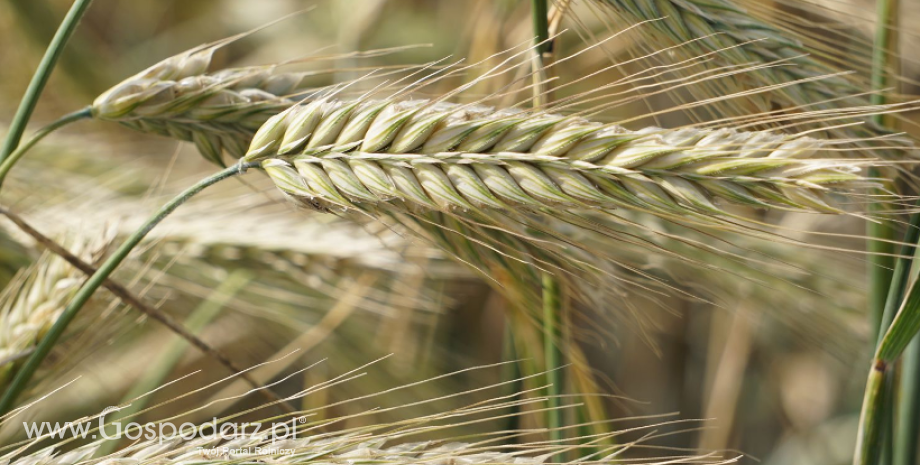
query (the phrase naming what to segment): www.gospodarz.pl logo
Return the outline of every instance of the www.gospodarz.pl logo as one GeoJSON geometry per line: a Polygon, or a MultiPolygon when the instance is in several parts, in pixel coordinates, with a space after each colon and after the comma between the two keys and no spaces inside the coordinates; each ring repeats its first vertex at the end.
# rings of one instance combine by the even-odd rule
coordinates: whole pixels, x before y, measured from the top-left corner
{"type": "MultiPolygon", "coordinates": [[[[29,439],[49,437],[60,439],[72,438],[91,439],[123,439],[149,441],[181,439],[186,440],[205,437],[227,440],[245,437],[264,439],[265,443],[271,444],[277,441],[297,438],[297,426],[306,422],[305,417],[296,417],[286,421],[267,424],[263,423],[233,423],[227,422],[219,423],[215,417],[209,422],[201,424],[183,423],[179,425],[169,422],[152,422],[141,424],[136,422],[124,423],[117,421],[106,422],[106,416],[121,409],[115,407],[107,407],[95,423],[91,421],[73,422],[23,422],[23,426],[29,439]]],[[[265,449],[264,453],[270,453],[271,448],[259,448],[265,449]]],[[[212,449],[224,453],[220,447],[212,449]]]]}

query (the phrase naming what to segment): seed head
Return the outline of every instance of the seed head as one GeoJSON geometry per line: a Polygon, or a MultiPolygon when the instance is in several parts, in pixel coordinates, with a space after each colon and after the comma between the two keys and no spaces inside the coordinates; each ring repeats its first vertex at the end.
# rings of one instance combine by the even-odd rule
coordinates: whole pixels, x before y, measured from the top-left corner
{"type": "Polygon", "coordinates": [[[115,86],[98,97],[92,105],[93,116],[99,119],[119,122],[136,130],[193,142],[206,159],[222,164],[222,152],[238,159],[242,156],[254,133],[270,117],[289,107],[293,103],[305,80],[303,74],[278,72],[268,67],[231,68],[207,73],[214,48],[205,48],[170,57],[115,86]]]}
{"type": "Polygon", "coordinates": [[[821,157],[822,140],[763,132],[687,129],[668,130],[652,127],[633,132],[620,126],[549,114],[492,110],[421,101],[319,101],[292,107],[271,118],[257,132],[243,161],[263,160],[264,169],[286,193],[327,209],[363,209],[398,198],[412,208],[444,210],[576,208],[634,208],[675,213],[690,210],[715,214],[721,211],[714,197],[758,207],[774,207],[837,213],[827,193],[866,186],[858,164],[821,157]]]}

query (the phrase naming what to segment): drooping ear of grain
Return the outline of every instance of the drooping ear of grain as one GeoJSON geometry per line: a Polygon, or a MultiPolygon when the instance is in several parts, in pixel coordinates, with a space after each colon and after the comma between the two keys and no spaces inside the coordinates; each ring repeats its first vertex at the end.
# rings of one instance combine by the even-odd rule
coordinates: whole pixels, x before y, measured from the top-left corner
{"type": "Polygon", "coordinates": [[[93,116],[98,119],[118,122],[135,130],[193,142],[204,157],[218,164],[222,164],[222,154],[226,153],[235,159],[241,157],[253,134],[268,118],[294,103],[304,81],[304,76],[296,73],[283,73],[268,67],[231,68],[208,73],[213,47],[202,50],[194,50],[171,57],[118,84],[99,96],[91,107],[93,116]]]}
{"type": "MultiPolygon", "coordinates": [[[[624,261],[615,249],[632,246],[667,253],[640,239],[613,213],[619,208],[658,216],[668,222],[758,235],[758,228],[746,229],[723,203],[730,202],[755,207],[831,213],[841,212],[832,195],[872,184],[858,173],[865,161],[838,160],[822,150],[823,140],[764,132],[649,128],[640,131],[552,114],[464,106],[420,100],[398,101],[376,100],[318,100],[305,105],[297,105],[270,119],[257,133],[244,160],[262,160],[264,170],[281,190],[306,207],[362,218],[377,218],[392,228],[423,237],[505,289],[513,288],[526,305],[538,309],[540,273],[547,270],[569,283],[575,298],[590,308],[613,309],[640,316],[641,301],[665,294],[696,297],[643,270],[647,264],[624,261]]],[[[702,259],[696,266],[708,267],[702,259]]]]}

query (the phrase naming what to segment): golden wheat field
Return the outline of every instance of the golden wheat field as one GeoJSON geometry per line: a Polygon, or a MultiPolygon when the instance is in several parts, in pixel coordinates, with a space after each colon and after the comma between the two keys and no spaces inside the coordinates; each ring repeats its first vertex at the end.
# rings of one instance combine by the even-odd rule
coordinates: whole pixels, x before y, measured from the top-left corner
{"type": "Polygon", "coordinates": [[[4,465],[342,465],[920,464],[920,286],[913,261],[920,236],[919,112],[920,108],[920,0],[7,0],[0,5],[0,463],[4,465]]]}

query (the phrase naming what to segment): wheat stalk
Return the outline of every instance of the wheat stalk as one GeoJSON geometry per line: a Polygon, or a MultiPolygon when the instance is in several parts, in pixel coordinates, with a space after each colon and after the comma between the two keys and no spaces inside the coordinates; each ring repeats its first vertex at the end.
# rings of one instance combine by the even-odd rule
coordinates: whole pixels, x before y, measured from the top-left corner
{"type": "Polygon", "coordinates": [[[243,161],[266,159],[261,165],[283,191],[321,209],[359,209],[399,199],[411,208],[436,210],[602,208],[624,207],[683,213],[689,209],[710,214],[724,211],[708,199],[718,197],[757,207],[777,206],[823,212],[838,212],[826,193],[866,186],[869,182],[858,174],[859,164],[817,157],[824,143],[817,139],[761,132],[712,131],[689,128],[674,130],[650,128],[634,132],[614,124],[603,125],[579,118],[532,112],[514,112],[417,100],[405,101],[316,101],[306,105],[297,105],[270,119],[257,133],[243,161]]]}

